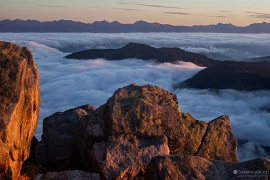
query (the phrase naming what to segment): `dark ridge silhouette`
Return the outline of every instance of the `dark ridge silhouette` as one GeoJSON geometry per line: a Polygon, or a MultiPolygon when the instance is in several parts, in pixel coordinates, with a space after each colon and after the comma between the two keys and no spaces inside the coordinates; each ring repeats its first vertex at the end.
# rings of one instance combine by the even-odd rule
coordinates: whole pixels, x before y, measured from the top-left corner
{"type": "Polygon", "coordinates": [[[270,62],[270,56],[265,56],[263,57],[252,58],[245,61],[249,62],[259,62],[266,61],[270,62]]]}
{"type": "Polygon", "coordinates": [[[125,46],[119,49],[94,49],[82,51],[71,54],[65,57],[68,59],[92,59],[101,58],[109,60],[121,60],[125,59],[134,58],[145,60],[156,60],[161,63],[166,62],[174,62],[178,61],[191,62],[197,65],[205,67],[215,64],[216,60],[209,59],[207,56],[190,52],[177,48],[155,48],[149,45],[133,43],[130,43],[125,46]]]}
{"type": "Polygon", "coordinates": [[[225,89],[248,90],[261,90],[270,89],[270,61],[252,62],[246,62],[224,61],[220,61],[220,62],[199,72],[193,77],[184,82],[184,84],[180,84],[178,87],[182,86],[200,89],[225,89]]]}
{"type": "Polygon", "coordinates": [[[21,20],[18,19],[14,20],[4,20],[0,21],[0,32],[67,32],[81,32],[104,33],[116,33],[139,32],[202,32],[225,33],[270,33],[270,23],[262,22],[264,23],[257,23],[251,24],[245,27],[241,27],[230,24],[221,24],[223,23],[208,25],[182,26],[178,26],[166,24],[155,23],[151,23],[143,21],[138,21],[132,24],[123,24],[116,21],[111,22],[103,21],[97,21],[93,23],[85,23],[74,21],[69,20],[47,21],[42,22],[35,20],[21,20]]]}
{"type": "Polygon", "coordinates": [[[270,89],[270,64],[269,57],[254,58],[254,59],[239,62],[233,61],[220,61],[211,59],[204,55],[190,52],[177,48],[157,48],[144,44],[130,43],[119,49],[94,49],[77,52],[66,56],[67,59],[94,59],[101,58],[109,60],[120,60],[134,58],[145,60],[155,60],[161,63],[166,62],[174,63],[178,61],[191,62],[199,66],[208,67],[198,73],[190,79],[176,86],[176,88],[185,87],[204,89],[225,89],[248,90],[270,89]]]}
{"type": "Polygon", "coordinates": [[[221,61],[228,60],[234,60],[232,57],[218,53],[210,52],[198,52],[199,54],[206,55],[208,58],[218,60],[223,60],[221,61]]]}

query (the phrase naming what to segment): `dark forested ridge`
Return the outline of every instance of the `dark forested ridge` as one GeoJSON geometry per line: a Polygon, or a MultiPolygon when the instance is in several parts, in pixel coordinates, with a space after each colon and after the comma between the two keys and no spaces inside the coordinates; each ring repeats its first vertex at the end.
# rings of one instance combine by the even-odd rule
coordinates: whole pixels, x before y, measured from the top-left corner
{"type": "Polygon", "coordinates": [[[92,49],[73,53],[67,56],[68,59],[94,59],[101,58],[109,60],[122,60],[132,58],[147,60],[155,60],[160,63],[168,62],[173,63],[178,61],[191,62],[199,66],[208,67],[198,73],[190,79],[176,86],[177,88],[181,86],[202,89],[226,89],[249,90],[255,90],[270,89],[270,64],[269,57],[265,57],[255,58],[240,62],[232,61],[221,61],[208,58],[207,56],[196,53],[189,52],[179,48],[157,48],[144,44],[130,43],[123,47],[118,49],[92,49]]]}

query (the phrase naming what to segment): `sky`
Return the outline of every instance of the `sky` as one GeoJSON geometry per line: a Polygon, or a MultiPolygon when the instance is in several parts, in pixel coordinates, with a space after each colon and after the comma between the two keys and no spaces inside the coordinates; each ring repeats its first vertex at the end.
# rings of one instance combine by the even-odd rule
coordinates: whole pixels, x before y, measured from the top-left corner
{"type": "Polygon", "coordinates": [[[117,21],[124,23],[132,23],[136,21],[141,20],[166,24],[181,25],[200,25],[222,23],[231,23],[236,25],[243,26],[253,23],[260,22],[270,22],[270,0],[165,0],[133,0],[129,1],[121,0],[45,0],[0,0],[0,19],[29,19],[45,21],[64,19],[85,22],[90,22],[106,20],[110,22],[117,21]]]}

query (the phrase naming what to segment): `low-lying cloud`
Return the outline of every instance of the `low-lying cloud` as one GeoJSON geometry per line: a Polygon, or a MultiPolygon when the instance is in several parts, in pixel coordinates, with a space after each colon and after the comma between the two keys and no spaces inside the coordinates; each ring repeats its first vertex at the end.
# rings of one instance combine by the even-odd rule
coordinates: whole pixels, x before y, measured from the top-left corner
{"type": "Polygon", "coordinates": [[[35,34],[23,34],[23,36],[19,34],[10,34],[9,36],[14,38],[31,40],[57,49],[64,52],[72,52],[95,48],[119,48],[130,42],[142,43],[151,45],[157,47],[178,47],[192,52],[209,53],[216,53],[236,59],[244,59],[262,56],[270,56],[270,34],[237,34],[193,33],[129,33],[128,35],[124,33],[110,34],[78,33],[61,33],[41,34],[37,33],[35,34]]]}
{"type": "MultiPolygon", "coordinates": [[[[230,52],[230,48],[237,52],[242,52],[242,54],[250,48],[249,43],[253,42],[254,49],[257,45],[263,49],[270,49],[268,43],[270,40],[264,35],[189,34],[176,34],[171,33],[165,34],[161,33],[133,34],[89,34],[0,34],[0,40],[12,41],[21,45],[29,47],[33,52],[41,75],[41,108],[39,126],[36,135],[40,137],[42,130],[42,119],[57,111],[63,111],[78,106],[86,104],[90,104],[97,107],[105,103],[115,90],[119,88],[133,83],[144,84],[153,84],[174,92],[178,97],[182,112],[189,112],[196,118],[202,120],[209,121],[223,114],[228,114],[231,118],[232,125],[235,135],[239,138],[248,139],[250,142],[239,149],[240,157],[243,160],[258,157],[253,151],[256,143],[262,144],[270,146],[270,114],[265,111],[261,111],[261,109],[270,107],[270,91],[242,92],[231,90],[212,91],[208,90],[182,89],[174,90],[174,85],[191,77],[203,68],[190,63],[179,62],[174,64],[168,63],[158,64],[154,62],[148,62],[136,59],[129,59],[121,61],[108,61],[101,59],[81,61],[77,60],[69,60],[62,58],[69,53],[59,51],[61,50],[72,51],[80,47],[81,49],[96,48],[115,48],[120,47],[129,42],[137,42],[149,44],[158,47],[164,46],[169,47],[183,47],[199,51],[205,50],[211,52],[230,52]],[[248,147],[247,151],[244,150],[248,147]]],[[[251,52],[258,55],[259,50],[251,52]]]]}
{"type": "Polygon", "coordinates": [[[269,13],[255,12],[247,12],[245,13],[250,14],[251,17],[253,17],[261,19],[270,19],[270,14],[269,13]]]}

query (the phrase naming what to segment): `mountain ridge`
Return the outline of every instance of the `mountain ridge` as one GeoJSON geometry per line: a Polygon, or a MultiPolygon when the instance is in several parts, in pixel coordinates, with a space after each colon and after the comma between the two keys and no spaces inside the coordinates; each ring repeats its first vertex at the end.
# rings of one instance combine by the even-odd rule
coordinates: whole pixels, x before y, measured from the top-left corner
{"type": "Polygon", "coordinates": [[[93,49],[76,52],[66,56],[67,59],[74,59],[85,60],[101,58],[108,60],[123,60],[132,58],[146,60],[154,60],[160,63],[168,62],[173,63],[178,62],[176,61],[190,62],[202,67],[207,67],[199,72],[191,78],[182,83],[176,85],[176,88],[186,87],[200,89],[225,89],[248,90],[261,90],[270,89],[270,71],[269,69],[270,65],[269,56],[249,60],[237,61],[230,60],[226,61],[222,61],[209,58],[203,54],[194,53],[178,48],[168,48],[164,47],[158,48],[144,44],[133,43],[129,43],[120,49],[93,49]]]}
{"type": "Polygon", "coordinates": [[[118,33],[141,32],[194,32],[217,33],[270,33],[270,23],[263,22],[261,23],[254,23],[247,26],[237,26],[229,23],[227,24],[220,23],[216,24],[204,25],[197,25],[189,26],[179,25],[161,24],[156,22],[152,23],[140,20],[130,24],[126,24],[115,21],[110,22],[106,21],[96,21],[92,23],[86,23],[77,21],[69,20],[58,20],[50,21],[26,20],[22,20],[18,19],[12,20],[6,19],[0,21],[0,32],[18,32],[16,33],[25,32],[66,32],[64,33],[73,32],[80,32],[103,33],[118,33]]]}
{"type": "Polygon", "coordinates": [[[201,66],[206,67],[214,65],[217,61],[211,59],[204,55],[199,54],[190,52],[179,48],[165,48],[167,47],[157,48],[145,44],[133,43],[132,42],[118,49],[93,49],[76,52],[68,55],[64,58],[71,59],[77,59],[81,60],[86,59],[90,59],[103,58],[109,60],[120,60],[132,58],[140,59],[145,60],[155,60],[162,63],[165,62],[174,62],[178,61],[191,62],[197,65],[201,66]]]}

